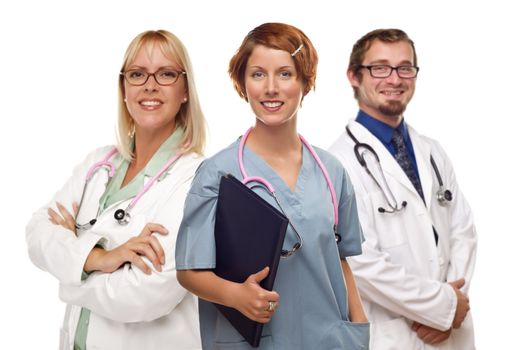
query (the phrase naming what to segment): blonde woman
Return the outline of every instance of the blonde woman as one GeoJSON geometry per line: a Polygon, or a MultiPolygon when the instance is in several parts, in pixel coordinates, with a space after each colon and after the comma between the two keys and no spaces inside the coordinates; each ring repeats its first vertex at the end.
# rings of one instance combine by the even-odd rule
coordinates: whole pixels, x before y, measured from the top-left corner
{"type": "Polygon", "coordinates": [[[195,171],[201,161],[205,140],[205,121],[199,104],[188,54],[179,39],[170,32],[160,30],[141,33],[130,44],[126,52],[119,79],[118,147],[109,146],[95,150],[77,167],[69,180],[48,204],[35,213],[27,228],[28,253],[35,265],[56,277],[60,284],[60,297],[67,305],[59,349],[200,349],[197,299],[178,284],[174,262],[176,236],[182,216],[183,204],[195,171]]]}

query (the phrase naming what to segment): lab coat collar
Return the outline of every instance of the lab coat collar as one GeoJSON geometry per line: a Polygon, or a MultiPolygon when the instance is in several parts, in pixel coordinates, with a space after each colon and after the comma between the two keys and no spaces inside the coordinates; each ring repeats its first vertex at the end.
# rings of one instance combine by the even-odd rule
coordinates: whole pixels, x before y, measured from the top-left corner
{"type": "Polygon", "coordinates": [[[430,210],[432,197],[434,176],[430,161],[431,153],[431,148],[428,142],[424,142],[423,137],[416,132],[411,126],[408,126],[408,134],[411,140],[413,146],[421,184],[426,205],[429,211],[430,210]]]}
{"type": "Polygon", "coordinates": [[[409,139],[409,135],[408,128],[403,118],[398,126],[395,128],[383,122],[376,119],[360,109],[356,117],[356,121],[367,129],[371,133],[379,139],[386,147],[390,149],[392,148],[391,143],[393,135],[395,130],[398,129],[401,133],[405,142],[408,143],[409,139]]]}

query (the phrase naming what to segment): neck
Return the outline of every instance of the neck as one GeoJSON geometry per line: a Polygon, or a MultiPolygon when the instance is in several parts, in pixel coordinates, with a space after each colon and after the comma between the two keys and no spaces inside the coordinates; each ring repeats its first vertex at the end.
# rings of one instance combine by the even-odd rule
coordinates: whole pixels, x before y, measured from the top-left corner
{"type": "Polygon", "coordinates": [[[135,140],[134,159],[132,163],[138,168],[145,166],[157,151],[166,139],[175,131],[174,126],[171,131],[165,128],[161,130],[147,130],[137,129],[135,133],[135,140]]]}
{"type": "Polygon", "coordinates": [[[256,153],[260,155],[281,156],[289,154],[294,151],[300,151],[302,144],[296,129],[296,121],[288,122],[278,126],[268,126],[257,120],[255,127],[251,132],[247,141],[247,146],[251,148],[256,153]]]}

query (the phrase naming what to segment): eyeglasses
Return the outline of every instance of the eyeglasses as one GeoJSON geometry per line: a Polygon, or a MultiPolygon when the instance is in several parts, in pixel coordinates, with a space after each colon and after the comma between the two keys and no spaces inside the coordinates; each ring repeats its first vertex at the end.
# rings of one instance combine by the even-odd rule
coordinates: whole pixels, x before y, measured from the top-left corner
{"type": "Polygon", "coordinates": [[[120,72],[120,75],[124,77],[129,84],[135,86],[140,86],[145,85],[151,75],[159,85],[166,86],[174,84],[178,79],[180,75],[186,75],[186,71],[178,71],[171,69],[161,69],[153,73],[149,73],[144,70],[140,69],[134,69],[123,72],[120,72]]]}
{"type": "Polygon", "coordinates": [[[415,78],[417,75],[420,67],[407,65],[394,67],[389,65],[360,65],[359,68],[364,68],[369,70],[371,77],[376,78],[386,78],[390,76],[394,70],[396,70],[398,77],[404,79],[408,79],[415,78]]]}

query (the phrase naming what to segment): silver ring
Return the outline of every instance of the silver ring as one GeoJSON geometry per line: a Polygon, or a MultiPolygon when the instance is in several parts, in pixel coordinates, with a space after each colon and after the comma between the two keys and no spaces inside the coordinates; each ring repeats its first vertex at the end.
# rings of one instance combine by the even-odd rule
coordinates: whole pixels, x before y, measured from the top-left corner
{"type": "Polygon", "coordinates": [[[267,311],[270,312],[274,311],[276,306],[276,302],[274,301],[268,301],[268,304],[267,311]]]}

